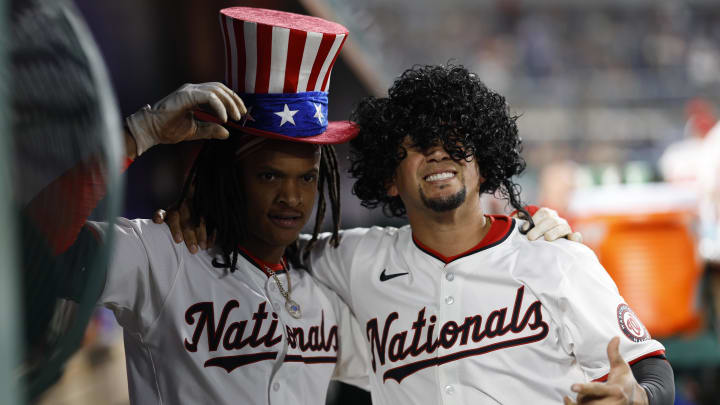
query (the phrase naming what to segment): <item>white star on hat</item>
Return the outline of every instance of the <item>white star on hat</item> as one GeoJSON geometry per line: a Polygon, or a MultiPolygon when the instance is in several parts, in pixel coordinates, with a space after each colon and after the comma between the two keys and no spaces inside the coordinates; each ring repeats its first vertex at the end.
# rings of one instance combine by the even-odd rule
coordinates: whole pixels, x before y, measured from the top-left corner
{"type": "Polygon", "coordinates": [[[284,125],[286,122],[290,122],[292,125],[296,125],[293,116],[300,110],[290,110],[287,105],[288,104],[284,104],[284,110],[280,112],[276,112],[274,113],[282,118],[281,123],[278,125],[280,126],[284,125]]]}
{"type": "Polygon", "coordinates": [[[314,104],[316,111],[315,115],[313,117],[318,119],[319,122],[322,126],[324,116],[321,111],[322,107],[320,104],[314,104]]]}

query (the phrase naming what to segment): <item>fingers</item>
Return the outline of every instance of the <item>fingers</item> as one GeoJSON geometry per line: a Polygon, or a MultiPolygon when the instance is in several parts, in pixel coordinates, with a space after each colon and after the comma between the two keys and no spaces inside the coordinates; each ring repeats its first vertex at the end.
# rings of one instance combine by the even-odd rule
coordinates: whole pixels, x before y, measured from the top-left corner
{"type": "Polygon", "coordinates": [[[576,402],[572,401],[569,397],[565,396],[563,398],[563,404],[566,405],[577,405],[576,402]]]}
{"type": "Polygon", "coordinates": [[[165,222],[170,229],[173,239],[175,243],[179,243],[183,241],[182,231],[182,227],[180,225],[180,217],[179,213],[175,210],[170,210],[172,211],[167,212],[165,216],[165,222]]]}
{"type": "MultiPolygon", "coordinates": [[[[218,82],[214,82],[217,86],[219,88],[227,94],[233,100],[239,111],[239,115],[243,115],[247,113],[247,109],[239,95],[229,88],[222,83],[218,82]]],[[[239,116],[236,120],[240,120],[239,116]]]]}
{"type": "Polygon", "coordinates": [[[227,122],[227,110],[225,106],[218,96],[214,92],[210,91],[198,91],[194,93],[194,97],[193,101],[195,105],[208,104],[214,113],[223,123],[227,122]]]}
{"type": "Polygon", "coordinates": [[[538,239],[541,236],[545,236],[545,239],[549,241],[562,237],[570,233],[570,227],[564,219],[558,217],[548,216],[539,221],[535,221],[535,227],[528,232],[527,236],[530,241],[538,239]]]}
{"type": "Polygon", "coordinates": [[[201,218],[199,226],[196,229],[197,240],[199,245],[202,250],[207,249],[208,245],[206,227],[204,220],[204,219],[201,218]]]}
{"type": "Polygon", "coordinates": [[[578,399],[583,398],[598,398],[615,397],[618,393],[618,389],[616,386],[612,386],[605,383],[593,382],[595,383],[574,384],[570,387],[572,391],[578,393],[578,399]]]}
{"type": "Polygon", "coordinates": [[[225,88],[219,86],[219,83],[210,83],[211,86],[208,86],[208,90],[213,92],[218,98],[222,103],[226,110],[229,114],[230,118],[237,121],[241,119],[241,115],[240,110],[235,100],[229,93],[229,89],[225,88]]]}
{"type": "Polygon", "coordinates": [[[627,366],[627,364],[624,360],[620,354],[619,350],[619,346],[620,342],[619,337],[616,336],[612,338],[607,347],[607,353],[610,364],[611,369],[619,367],[627,366]]]}
{"type": "MultiPolygon", "coordinates": [[[[616,335],[609,343],[607,347],[607,353],[610,364],[610,370],[607,381],[603,383],[598,382],[579,384],[572,384],[571,391],[577,393],[577,402],[582,404],[591,403],[615,403],[619,400],[626,402],[629,394],[631,398],[633,396],[627,390],[627,375],[634,381],[628,365],[622,358],[619,351],[620,340],[616,335]]],[[[572,403],[564,399],[564,404],[572,404],[572,403]]],[[[634,390],[634,386],[629,386],[634,390]]]]}
{"type": "Polygon", "coordinates": [[[154,212],[153,217],[152,219],[154,223],[159,224],[165,223],[164,222],[166,214],[165,210],[159,209],[154,212]]]}
{"type": "Polygon", "coordinates": [[[532,215],[532,218],[534,222],[539,222],[549,217],[554,217],[559,218],[557,211],[547,207],[543,207],[539,209],[538,209],[534,215],[532,215]]]}
{"type": "Polygon", "coordinates": [[[192,93],[193,103],[198,104],[208,103],[218,118],[223,122],[227,122],[228,114],[233,120],[241,120],[241,113],[245,113],[246,109],[241,99],[231,90],[221,83],[217,82],[198,84],[196,90],[192,93]]]}
{"type": "Polygon", "coordinates": [[[562,223],[557,225],[549,230],[545,233],[544,237],[546,241],[553,241],[560,238],[564,237],[571,233],[571,227],[566,223],[562,223]]]}
{"type": "Polygon", "coordinates": [[[229,131],[221,125],[215,123],[209,122],[197,121],[197,129],[195,135],[192,139],[227,139],[229,136],[229,131]]]}
{"type": "Polygon", "coordinates": [[[209,240],[208,241],[208,249],[210,249],[214,247],[216,238],[216,234],[214,231],[210,236],[209,240]]]}
{"type": "Polygon", "coordinates": [[[193,254],[197,253],[198,249],[197,242],[197,236],[194,228],[190,220],[191,216],[188,206],[189,205],[182,203],[179,208],[179,213],[181,218],[180,223],[182,227],[182,235],[186,245],[189,251],[193,254]]]}
{"type": "Polygon", "coordinates": [[[566,236],[566,238],[572,241],[579,243],[583,243],[583,238],[581,233],[579,232],[574,232],[566,236]]]}

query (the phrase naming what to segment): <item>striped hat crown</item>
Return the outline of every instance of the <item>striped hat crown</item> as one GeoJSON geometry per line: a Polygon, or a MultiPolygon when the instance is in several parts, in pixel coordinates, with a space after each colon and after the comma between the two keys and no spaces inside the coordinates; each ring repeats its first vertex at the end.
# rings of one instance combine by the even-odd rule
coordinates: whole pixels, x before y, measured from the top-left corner
{"type": "MultiPolygon", "coordinates": [[[[226,65],[225,83],[241,96],[249,112],[241,122],[226,125],[252,134],[315,143],[340,143],[349,139],[357,133],[351,122],[327,122],[328,110],[327,94],[332,68],[347,37],[349,31],[341,25],[319,18],[272,10],[243,7],[233,7],[220,10],[220,24],[224,40],[226,65]]],[[[200,119],[209,117],[201,114],[200,119]]]]}
{"type": "Polygon", "coordinates": [[[310,92],[314,91],[327,92],[331,69],[349,32],[341,25],[318,18],[278,11],[243,7],[225,8],[219,12],[226,53],[226,84],[238,93],[253,94],[310,92]]]}

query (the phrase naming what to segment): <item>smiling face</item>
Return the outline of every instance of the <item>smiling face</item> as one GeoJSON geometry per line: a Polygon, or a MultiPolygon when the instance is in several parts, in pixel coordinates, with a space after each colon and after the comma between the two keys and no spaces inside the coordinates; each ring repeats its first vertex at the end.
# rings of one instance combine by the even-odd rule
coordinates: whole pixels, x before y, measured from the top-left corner
{"type": "Polygon", "coordinates": [[[395,176],[388,188],[388,196],[399,196],[408,211],[408,215],[417,210],[430,210],[437,213],[452,211],[463,205],[469,197],[474,199],[479,196],[479,186],[483,180],[479,174],[477,165],[474,160],[468,162],[463,160],[457,161],[453,160],[444,148],[440,144],[423,151],[415,146],[409,138],[405,138],[402,146],[408,154],[399,164],[395,172],[395,176]]]}
{"type": "Polygon", "coordinates": [[[317,183],[321,155],[319,146],[294,142],[267,140],[262,143],[260,149],[247,155],[239,162],[247,206],[246,216],[248,233],[247,241],[243,241],[244,246],[260,258],[274,255],[283,250],[296,239],[311,214],[317,193],[317,183]]]}

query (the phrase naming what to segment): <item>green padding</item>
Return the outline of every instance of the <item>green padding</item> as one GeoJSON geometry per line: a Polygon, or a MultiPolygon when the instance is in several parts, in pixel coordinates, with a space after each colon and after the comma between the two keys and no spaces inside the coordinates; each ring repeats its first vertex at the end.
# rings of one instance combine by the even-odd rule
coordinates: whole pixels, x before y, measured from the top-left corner
{"type": "Polygon", "coordinates": [[[673,368],[700,368],[705,367],[720,366],[720,343],[716,334],[710,331],[706,331],[696,335],[686,336],[679,336],[663,339],[659,339],[666,349],[666,355],[673,368]]]}

